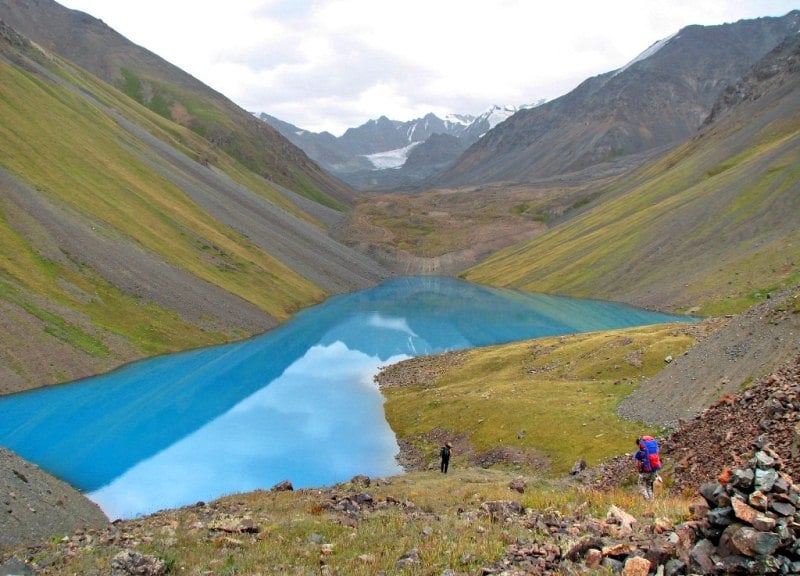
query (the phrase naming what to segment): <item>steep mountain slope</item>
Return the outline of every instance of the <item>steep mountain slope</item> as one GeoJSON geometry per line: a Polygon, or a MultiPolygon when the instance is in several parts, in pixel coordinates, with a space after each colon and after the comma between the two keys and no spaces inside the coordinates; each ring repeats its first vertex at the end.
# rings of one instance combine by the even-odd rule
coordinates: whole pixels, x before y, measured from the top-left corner
{"type": "Polygon", "coordinates": [[[6,25],[0,23],[0,141],[0,309],[0,393],[72,379],[110,369],[134,358],[225,341],[263,331],[329,294],[372,285],[386,275],[380,267],[331,239],[324,230],[342,215],[261,178],[201,136],[145,108],[102,81],[48,52],[41,51],[6,25]]]}
{"type": "Polygon", "coordinates": [[[696,310],[707,315],[742,310],[775,287],[800,280],[800,193],[800,37],[794,35],[761,61],[739,85],[722,97],[727,104],[717,106],[716,119],[692,140],[656,161],[613,182],[595,196],[585,212],[552,228],[547,234],[493,256],[466,274],[469,280],[538,291],[621,300],[634,304],[696,310]]]}
{"type": "Polygon", "coordinates": [[[270,127],[259,121],[225,97],[151,52],[134,44],[100,21],[87,14],[66,8],[52,0],[0,0],[0,20],[46,49],[62,56],[124,91],[130,96],[159,114],[189,128],[213,144],[204,162],[214,164],[217,150],[232,156],[252,171],[323,204],[337,208],[352,201],[352,193],[349,188],[323,171],[300,150],[288,142],[270,127]]]}
{"type": "MultiPolygon", "coordinates": [[[[0,489],[4,495],[4,509],[0,519],[0,549],[24,545],[28,543],[45,541],[56,535],[69,534],[80,530],[105,528],[109,521],[98,506],[87,499],[74,488],[48,474],[37,466],[25,461],[12,452],[0,446],[0,489]]],[[[0,574],[21,573],[5,571],[0,566],[0,574]]]]}
{"type": "Polygon", "coordinates": [[[738,80],[748,68],[786,37],[800,29],[800,12],[794,11],[781,18],[764,18],[710,27],[688,26],[672,37],[662,41],[624,68],[588,79],[567,95],[535,108],[519,112],[490,132],[470,148],[449,171],[430,184],[437,186],[472,185],[489,182],[527,182],[595,167],[602,167],[680,143],[693,134],[707,115],[720,92],[725,86],[738,80]]]}

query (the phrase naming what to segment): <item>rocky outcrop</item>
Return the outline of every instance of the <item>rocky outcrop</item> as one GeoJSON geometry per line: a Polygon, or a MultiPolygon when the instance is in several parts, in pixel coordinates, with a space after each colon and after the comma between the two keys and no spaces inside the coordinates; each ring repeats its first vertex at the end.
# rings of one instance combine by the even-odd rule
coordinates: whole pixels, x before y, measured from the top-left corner
{"type": "Polygon", "coordinates": [[[768,443],[783,461],[783,470],[796,478],[800,473],[800,386],[800,355],[738,395],[726,395],[715,405],[707,409],[697,418],[680,426],[663,444],[667,460],[672,462],[674,473],[673,491],[683,491],[713,479],[726,465],[742,466],[741,457],[768,443]]]}
{"type": "MultiPolygon", "coordinates": [[[[724,394],[716,404],[704,410],[693,420],[679,422],[679,427],[661,442],[663,460],[671,481],[671,491],[675,493],[691,493],[704,483],[713,481],[725,466],[743,466],[747,454],[768,444],[782,460],[784,472],[797,477],[800,473],[800,357],[799,355],[737,394],[724,394]]],[[[603,489],[631,482],[634,476],[631,453],[607,460],[601,465],[578,474],[576,480],[603,489]]]]}
{"type": "Polygon", "coordinates": [[[550,537],[517,542],[507,548],[505,556],[498,563],[483,569],[483,574],[513,574],[518,576],[549,573],[580,573],[603,568],[629,576],[653,574],[784,574],[800,572],[800,488],[783,469],[783,461],[766,446],[754,455],[743,468],[723,471],[717,480],[703,485],[700,491],[703,497],[690,507],[691,519],[677,526],[662,517],[644,525],[619,507],[612,506],[604,520],[578,514],[566,517],[554,510],[533,512],[487,503],[481,507],[496,521],[521,523],[530,530],[550,537]]]}
{"type": "Polygon", "coordinates": [[[693,572],[750,574],[795,573],[800,571],[800,526],[797,520],[800,501],[800,489],[783,470],[783,462],[773,451],[766,447],[756,453],[743,469],[724,470],[717,481],[704,484],[700,490],[705,502],[695,506],[695,512],[703,516],[702,521],[690,524],[698,540],[689,554],[689,567],[693,572]]]}
{"type": "Polygon", "coordinates": [[[126,550],[114,556],[111,562],[111,576],[161,576],[167,572],[167,565],[162,559],[149,555],[142,554],[134,551],[126,550]]]}

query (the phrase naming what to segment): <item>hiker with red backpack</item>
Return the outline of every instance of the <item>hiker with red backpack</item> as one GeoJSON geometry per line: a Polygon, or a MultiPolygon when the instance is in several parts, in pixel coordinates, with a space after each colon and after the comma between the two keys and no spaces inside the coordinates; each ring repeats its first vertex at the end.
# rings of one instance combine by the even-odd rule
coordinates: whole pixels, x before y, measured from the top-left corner
{"type": "Polygon", "coordinates": [[[636,439],[636,443],[638,450],[634,456],[639,476],[638,485],[645,499],[650,500],[653,498],[653,489],[654,483],[658,477],[658,471],[661,467],[659,448],[657,440],[651,436],[644,436],[636,439]]]}

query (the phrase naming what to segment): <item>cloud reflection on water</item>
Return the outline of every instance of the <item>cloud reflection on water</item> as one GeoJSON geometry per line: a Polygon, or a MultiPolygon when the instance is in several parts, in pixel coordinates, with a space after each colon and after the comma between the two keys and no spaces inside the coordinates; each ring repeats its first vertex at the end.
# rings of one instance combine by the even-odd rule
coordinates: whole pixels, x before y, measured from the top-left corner
{"type": "MultiPolygon", "coordinates": [[[[110,518],[125,517],[193,503],[199,499],[212,499],[223,494],[267,488],[284,479],[292,479],[296,487],[327,485],[356,474],[383,476],[402,472],[394,457],[400,452],[394,434],[384,419],[382,406],[384,400],[372,378],[386,361],[349,348],[338,340],[334,344],[313,346],[278,378],[185,438],[135,466],[107,485],[89,494],[110,518]]],[[[389,363],[400,361],[408,356],[390,358],[389,363]]]]}

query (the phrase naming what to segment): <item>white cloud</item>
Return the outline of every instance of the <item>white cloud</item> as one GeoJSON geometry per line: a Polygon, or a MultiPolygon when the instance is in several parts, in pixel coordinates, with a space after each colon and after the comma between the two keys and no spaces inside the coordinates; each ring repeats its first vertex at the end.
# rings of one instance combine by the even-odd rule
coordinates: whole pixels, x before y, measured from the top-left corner
{"type": "Polygon", "coordinates": [[[394,1],[356,0],[229,0],[223,3],[151,0],[64,0],[64,4],[99,17],[128,38],[169,60],[251,111],[263,111],[312,131],[328,130],[336,134],[383,114],[402,121],[433,112],[479,113],[493,104],[522,104],[563,95],[587,77],[619,68],[653,43],[690,24],[714,24],[767,15],[782,15],[794,8],[794,0],[710,0],[700,3],[693,0],[633,0],[534,2],[523,0],[412,0],[394,1]]]}

